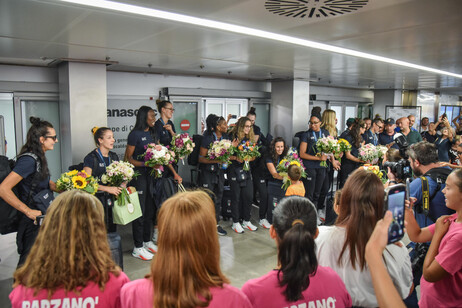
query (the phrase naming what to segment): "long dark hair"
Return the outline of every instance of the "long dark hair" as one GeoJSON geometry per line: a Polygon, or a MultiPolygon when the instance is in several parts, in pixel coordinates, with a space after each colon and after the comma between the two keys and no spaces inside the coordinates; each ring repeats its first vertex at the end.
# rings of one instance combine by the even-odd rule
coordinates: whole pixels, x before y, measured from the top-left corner
{"type": "Polygon", "coordinates": [[[351,135],[353,139],[353,143],[355,147],[359,148],[362,141],[363,141],[362,137],[360,133],[360,128],[365,126],[365,122],[361,119],[356,119],[352,126],[350,130],[350,135],[351,135]]]}
{"type": "Polygon", "coordinates": [[[347,248],[349,251],[349,259],[353,269],[363,270],[366,266],[365,253],[365,247],[378,220],[383,217],[384,209],[384,192],[383,185],[380,179],[373,173],[360,168],[353,172],[348,178],[342,190],[339,206],[339,214],[335,225],[340,225],[345,227],[346,231],[345,241],[341,252],[338,258],[338,264],[342,266],[342,258],[344,253],[348,253],[347,248]]]}
{"type": "Polygon", "coordinates": [[[208,134],[212,134],[216,129],[217,123],[219,117],[215,114],[209,114],[206,119],[206,131],[208,134]]]}
{"type": "Polygon", "coordinates": [[[41,169],[40,171],[41,175],[41,179],[45,179],[50,175],[49,170],[46,158],[40,142],[40,137],[45,137],[48,133],[48,129],[53,127],[51,123],[47,121],[43,121],[38,118],[31,116],[29,119],[32,125],[28,131],[26,139],[26,142],[21,149],[19,155],[27,152],[35,154],[39,158],[41,165],[41,169]]]}
{"type": "Polygon", "coordinates": [[[278,162],[278,156],[275,149],[275,146],[277,142],[283,142],[284,144],[284,148],[283,153],[279,156],[282,158],[286,156],[288,152],[288,147],[285,141],[282,137],[275,137],[277,138],[273,139],[270,145],[270,150],[269,152],[274,165],[277,166],[278,162]]]}
{"type": "Polygon", "coordinates": [[[136,130],[140,130],[143,131],[148,128],[151,135],[154,141],[156,140],[156,132],[155,127],[150,127],[147,123],[148,113],[151,111],[155,112],[151,107],[147,106],[141,106],[138,110],[138,112],[136,116],[136,120],[135,125],[132,130],[132,131],[136,130]]]}
{"type": "Polygon", "coordinates": [[[273,213],[273,226],[279,239],[278,256],[280,267],[278,271],[278,278],[280,287],[284,289],[283,293],[287,301],[291,302],[299,300],[302,296],[302,292],[308,288],[310,283],[310,275],[315,275],[318,264],[316,256],[315,238],[317,230],[317,215],[315,207],[309,199],[298,196],[290,196],[282,200],[275,209],[273,213]]]}

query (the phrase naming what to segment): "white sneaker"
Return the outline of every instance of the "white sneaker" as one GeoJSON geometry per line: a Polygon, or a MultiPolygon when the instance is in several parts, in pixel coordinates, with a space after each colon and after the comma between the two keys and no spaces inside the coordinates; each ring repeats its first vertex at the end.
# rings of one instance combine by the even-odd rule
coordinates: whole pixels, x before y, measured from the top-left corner
{"type": "Polygon", "coordinates": [[[267,220],[268,219],[260,219],[259,224],[261,226],[266,229],[269,229],[271,225],[267,220]]]}
{"type": "Polygon", "coordinates": [[[158,238],[158,228],[154,228],[154,230],[152,238],[152,242],[156,244],[157,244],[158,238]]]}
{"type": "Polygon", "coordinates": [[[317,212],[319,218],[321,219],[325,218],[325,208],[323,209],[318,209],[317,212]]]}
{"type": "Polygon", "coordinates": [[[244,233],[244,231],[240,223],[233,223],[232,228],[235,232],[240,234],[243,233],[244,233]]]}
{"type": "Polygon", "coordinates": [[[256,231],[258,228],[255,226],[249,221],[243,221],[242,226],[244,228],[246,228],[250,230],[251,231],[256,231]]]}
{"type": "Polygon", "coordinates": [[[152,254],[143,247],[137,248],[136,247],[133,249],[132,256],[134,257],[143,260],[148,261],[152,259],[153,258],[153,254],[152,254]]]}
{"type": "Polygon", "coordinates": [[[147,242],[145,242],[143,243],[143,247],[149,252],[152,254],[158,253],[157,252],[158,248],[157,245],[156,245],[151,241],[147,242]]]}

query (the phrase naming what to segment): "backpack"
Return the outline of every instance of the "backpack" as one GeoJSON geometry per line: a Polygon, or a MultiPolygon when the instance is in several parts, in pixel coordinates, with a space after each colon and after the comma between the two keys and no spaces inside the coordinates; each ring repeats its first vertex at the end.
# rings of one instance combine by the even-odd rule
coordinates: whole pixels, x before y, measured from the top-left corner
{"type": "Polygon", "coordinates": [[[439,168],[434,168],[430,170],[421,177],[422,187],[422,206],[421,208],[423,213],[433,221],[436,222],[437,217],[432,217],[429,215],[430,207],[430,203],[436,195],[441,189],[441,185],[445,184],[447,178],[452,171],[450,169],[442,167],[437,167],[439,168]],[[430,195],[428,182],[427,177],[429,177],[434,180],[437,184],[437,188],[435,190],[432,195],[430,195]]]}
{"type": "Polygon", "coordinates": [[[203,137],[202,135],[195,134],[192,139],[195,146],[191,154],[189,154],[188,159],[188,164],[192,166],[197,166],[199,162],[200,145],[201,145],[203,137]]]}
{"type": "MultiPolygon", "coordinates": [[[[17,232],[20,218],[20,212],[0,197],[0,234],[6,234],[14,232],[17,232]]],[[[41,167],[40,162],[38,158],[35,154],[31,153],[23,153],[22,155],[18,156],[18,158],[22,156],[31,156],[36,162],[36,171],[34,175],[29,194],[26,200],[26,205],[30,202],[32,195],[36,188],[39,182],[40,172],[41,167]]],[[[10,160],[5,156],[0,156],[0,183],[9,175],[14,168],[15,164],[15,160],[10,160]]],[[[13,189],[14,194],[20,199],[20,197],[17,186],[15,187],[13,189]]]]}
{"type": "MultiPolygon", "coordinates": [[[[84,166],[84,164],[82,161],[81,163],[74,165],[69,166],[68,170],[70,171],[75,170],[83,170],[84,166]]],[[[93,166],[92,170],[95,170],[97,166],[98,162],[98,158],[96,154],[93,151],[90,153],[93,159],[93,162],[92,166],[93,166]]],[[[109,151],[109,156],[112,162],[113,161],[118,161],[119,159],[117,154],[113,152],[109,151]]]]}

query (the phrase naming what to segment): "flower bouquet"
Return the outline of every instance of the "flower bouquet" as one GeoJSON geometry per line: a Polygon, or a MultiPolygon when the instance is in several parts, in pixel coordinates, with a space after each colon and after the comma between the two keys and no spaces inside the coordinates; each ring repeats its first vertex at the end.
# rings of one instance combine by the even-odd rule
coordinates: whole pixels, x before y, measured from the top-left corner
{"type": "Polygon", "coordinates": [[[372,144],[367,144],[360,147],[359,151],[358,158],[363,161],[370,164],[375,164],[378,162],[379,156],[379,152],[376,147],[372,144]]]}
{"type": "MultiPolygon", "coordinates": [[[[338,150],[337,144],[338,142],[335,138],[331,136],[327,136],[322,138],[317,141],[316,146],[318,153],[315,155],[320,156],[324,154],[330,155],[331,154],[335,154],[338,150]]],[[[320,166],[325,167],[327,167],[327,162],[325,161],[321,161],[320,166]]]]}
{"type": "MultiPolygon", "coordinates": [[[[110,186],[120,187],[123,185],[125,186],[128,182],[139,175],[139,173],[134,171],[134,166],[128,162],[118,161],[113,161],[106,169],[106,174],[102,175],[101,182],[110,186]]],[[[123,187],[122,191],[116,198],[117,202],[121,205],[125,205],[126,201],[130,203],[129,193],[125,187],[123,187]]]]}
{"type": "Polygon", "coordinates": [[[224,169],[225,168],[226,169],[229,164],[231,164],[230,160],[230,156],[233,154],[234,148],[233,149],[231,140],[223,139],[219,141],[216,141],[210,144],[207,154],[207,158],[211,160],[219,160],[222,164],[224,169]]]}
{"type": "Polygon", "coordinates": [[[302,161],[299,156],[297,152],[294,148],[290,148],[286,157],[283,158],[276,167],[277,172],[283,177],[283,184],[281,188],[285,190],[289,187],[291,183],[288,176],[288,170],[289,166],[294,164],[300,167],[301,167],[301,177],[305,178],[306,176],[305,168],[302,161]]]}
{"type": "Polygon", "coordinates": [[[242,143],[237,146],[234,152],[236,153],[237,158],[244,161],[243,171],[248,171],[250,170],[249,161],[250,159],[258,157],[261,155],[258,150],[260,148],[256,144],[249,141],[242,141],[242,143]]]}
{"type": "Polygon", "coordinates": [[[151,175],[156,178],[160,178],[164,170],[163,166],[171,164],[175,161],[176,154],[170,150],[166,147],[158,144],[151,143],[145,146],[146,150],[144,154],[140,155],[140,157],[144,158],[145,165],[152,168],[151,175]]]}
{"type": "Polygon", "coordinates": [[[182,134],[180,134],[173,136],[170,149],[174,152],[175,152],[176,158],[176,162],[178,162],[181,158],[181,160],[184,166],[184,159],[187,155],[191,154],[195,146],[195,145],[187,132],[182,134]]]}
{"type": "Polygon", "coordinates": [[[380,160],[383,159],[385,154],[387,153],[388,149],[386,146],[381,145],[377,145],[376,148],[378,157],[380,160]]]}
{"type": "Polygon", "coordinates": [[[63,173],[60,177],[56,182],[56,186],[59,191],[66,191],[74,189],[78,189],[89,193],[93,195],[97,192],[98,188],[98,182],[96,178],[87,174],[84,170],[80,171],[76,170],[73,170],[66,173],[63,173]]]}
{"type": "Polygon", "coordinates": [[[384,172],[381,171],[379,167],[380,166],[368,164],[366,164],[362,167],[367,171],[369,171],[377,175],[382,182],[384,184],[385,184],[387,180],[385,176],[384,178],[384,172]]]}

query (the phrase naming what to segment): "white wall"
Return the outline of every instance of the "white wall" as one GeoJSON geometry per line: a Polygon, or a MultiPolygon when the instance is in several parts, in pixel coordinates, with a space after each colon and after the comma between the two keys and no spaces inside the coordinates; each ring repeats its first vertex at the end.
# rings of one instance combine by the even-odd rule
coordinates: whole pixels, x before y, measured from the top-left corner
{"type": "Polygon", "coordinates": [[[375,90],[374,93],[374,103],[373,107],[374,113],[374,117],[376,114],[380,114],[381,118],[385,119],[386,115],[385,113],[386,109],[385,107],[388,105],[398,105],[398,106],[402,105],[402,96],[401,91],[397,90],[375,90]]]}

